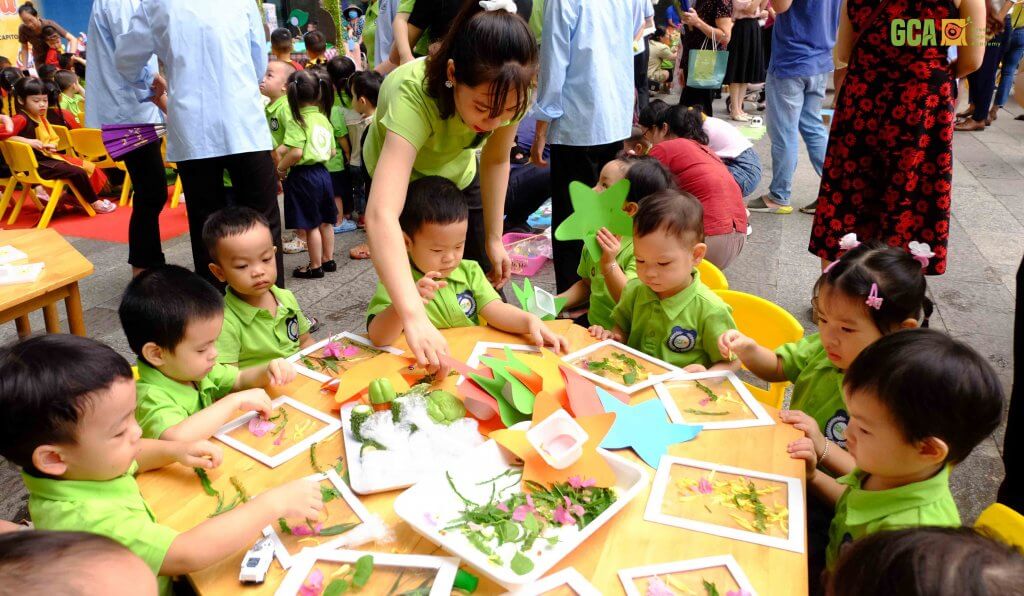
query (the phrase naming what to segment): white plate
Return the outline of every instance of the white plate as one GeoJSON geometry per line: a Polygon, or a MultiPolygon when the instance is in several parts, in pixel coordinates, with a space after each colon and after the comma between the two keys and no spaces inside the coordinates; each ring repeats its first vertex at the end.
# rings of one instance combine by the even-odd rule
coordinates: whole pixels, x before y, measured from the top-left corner
{"type": "Polygon", "coordinates": [[[775,421],[767,412],[762,405],[750,392],[744,383],[732,371],[712,371],[699,373],[679,373],[663,380],[655,385],[655,391],[664,405],[670,419],[673,423],[690,424],[701,424],[705,430],[734,429],[774,425],[775,421]],[[690,381],[698,381],[704,379],[718,379],[725,378],[733,386],[740,398],[751,412],[755,418],[717,422],[713,420],[688,420],[679,409],[671,394],[668,386],[675,382],[690,381]]]}
{"type": "Polygon", "coordinates": [[[578,596],[601,596],[601,592],[596,589],[587,579],[574,568],[568,567],[552,574],[531,585],[520,588],[512,592],[508,592],[503,596],[541,596],[560,587],[566,587],[578,596]]]}
{"type": "Polygon", "coordinates": [[[618,575],[628,596],[642,596],[635,586],[635,580],[658,575],[670,575],[676,573],[725,566],[729,571],[741,590],[751,596],[756,596],[756,592],[746,575],[731,555],[721,555],[690,560],[624,569],[619,571],[618,575]]]}
{"type": "MultiPolygon", "coordinates": [[[[605,450],[599,449],[599,453],[604,457],[616,475],[617,500],[606,510],[582,530],[563,537],[554,547],[538,556],[531,553],[534,569],[526,574],[520,576],[507,567],[497,565],[489,561],[487,556],[471,545],[461,533],[450,531],[443,535],[439,532],[447,522],[460,516],[463,504],[450,488],[445,471],[435,471],[397,497],[394,503],[395,513],[420,534],[460,558],[487,577],[510,590],[534,583],[602,526],[606,524],[634,498],[638,495],[647,483],[648,475],[643,468],[605,450]]],[[[481,486],[476,483],[489,480],[512,468],[516,457],[502,448],[494,441],[490,440],[470,452],[447,470],[453,481],[465,497],[478,502],[488,500],[492,489],[486,485],[481,486]]],[[[504,498],[520,489],[514,487],[495,497],[504,498]]],[[[529,423],[520,423],[515,429],[525,428],[529,423]]]]}
{"type": "Polygon", "coordinates": [[[222,426],[213,437],[273,469],[308,450],[312,444],[325,439],[338,430],[340,426],[340,421],[330,415],[310,407],[287,396],[282,396],[272,401],[274,409],[286,404],[324,423],[324,427],[295,444],[275,455],[270,455],[257,450],[247,444],[232,437],[228,433],[241,426],[247,425],[252,418],[260,414],[255,411],[249,412],[222,426]]]}
{"type": "MultiPolygon", "coordinates": [[[[294,559],[294,564],[276,591],[274,596],[293,596],[297,594],[317,561],[327,561],[354,564],[361,556],[372,555],[374,566],[383,566],[395,568],[428,569],[436,569],[437,573],[428,596],[446,596],[451,593],[458,567],[458,560],[454,558],[423,555],[406,555],[346,550],[333,550],[322,548],[306,549],[294,559]]],[[[324,578],[325,588],[330,582],[330,578],[324,578]]]]}
{"type": "Polygon", "coordinates": [[[666,362],[643,353],[619,342],[609,339],[597,343],[567,355],[561,359],[571,366],[584,377],[594,382],[625,394],[632,394],[649,387],[675,374],[682,372],[680,368],[666,362]],[[606,346],[612,346],[617,350],[630,354],[636,358],[666,369],[667,372],[659,375],[651,375],[644,381],[627,386],[593,373],[585,368],[577,366],[572,362],[581,357],[601,349],[606,346]]]}
{"type": "Polygon", "coordinates": [[[401,350],[388,346],[375,346],[367,338],[348,332],[342,332],[312,345],[289,357],[287,361],[293,364],[298,373],[317,381],[324,383],[333,379],[334,377],[309,369],[302,365],[301,361],[301,357],[312,353],[324,347],[326,344],[344,339],[381,351],[399,355],[405,353],[401,350]]]}

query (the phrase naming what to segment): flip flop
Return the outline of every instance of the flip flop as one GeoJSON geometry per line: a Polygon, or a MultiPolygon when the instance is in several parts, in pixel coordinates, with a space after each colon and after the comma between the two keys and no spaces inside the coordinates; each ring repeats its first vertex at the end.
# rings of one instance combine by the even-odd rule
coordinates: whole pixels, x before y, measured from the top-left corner
{"type": "Polygon", "coordinates": [[[352,248],[349,252],[350,258],[354,260],[361,260],[368,259],[371,257],[369,248],[367,244],[364,243],[352,248]]]}
{"type": "Polygon", "coordinates": [[[113,212],[117,209],[117,205],[114,203],[106,199],[101,199],[91,204],[94,210],[98,214],[105,214],[113,212]]]}

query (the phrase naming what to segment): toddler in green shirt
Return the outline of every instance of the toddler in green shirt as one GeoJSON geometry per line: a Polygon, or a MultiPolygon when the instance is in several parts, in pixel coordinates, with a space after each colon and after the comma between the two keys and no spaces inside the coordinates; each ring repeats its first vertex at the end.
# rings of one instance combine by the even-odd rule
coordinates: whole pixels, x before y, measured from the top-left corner
{"type": "Polygon", "coordinates": [[[738,363],[733,363],[719,350],[718,339],[724,333],[735,328],[730,307],[701,281],[696,265],[703,259],[707,247],[703,242],[703,209],[692,195],[675,190],[662,190],[642,199],[634,219],[633,247],[639,279],[628,282],[612,313],[613,329],[609,330],[599,325],[590,326],[590,334],[599,339],[613,339],[690,372],[738,368],[738,363]]]}
{"type": "Polygon", "coordinates": [[[831,568],[846,544],[881,530],[920,526],[960,526],[960,518],[948,484],[950,466],[961,462],[998,427],[1003,411],[1003,397],[999,379],[988,361],[968,346],[932,329],[915,329],[892,333],[871,344],[855,359],[845,375],[843,387],[850,416],[846,437],[852,463],[838,472],[846,475],[836,479],[817,471],[817,465],[833,455],[827,450],[820,455],[807,436],[787,446],[792,457],[806,460],[808,484],[836,508],[830,530],[825,563],[831,568]]]}
{"type": "Polygon", "coordinates": [[[136,415],[145,437],[175,440],[192,440],[209,438],[224,424],[243,412],[256,410],[267,417],[273,408],[264,386],[289,384],[296,376],[293,367],[283,359],[274,359],[267,363],[242,370],[218,363],[216,343],[224,323],[224,300],[214,287],[197,275],[179,266],[165,265],[147,270],[129,282],[118,312],[129,344],[138,357],[138,403],[136,415]]]}
{"type": "MultiPolygon", "coordinates": [[[[568,348],[567,340],[551,331],[538,317],[503,302],[477,262],[462,259],[468,224],[468,209],[462,194],[450,180],[436,176],[428,176],[410,183],[406,203],[399,219],[416,284],[431,322],[438,329],[480,325],[482,317],[491,326],[510,333],[527,335],[538,346],[550,345],[563,354],[568,348]]],[[[369,338],[375,345],[389,345],[403,333],[402,322],[383,284],[379,283],[367,309],[369,338]]]]}
{"type": "MultiPolygon", "coordinates": [[[[286,126],[291,122],[292,118],[287,96],[287,85],[289,77],[297,70],[290,62],[279,60],[271,60],[268,64],[263,80],[259,84],[260,92],[270,100],[265,110],[274,148],[280,147],[283,143],[286,126]]],[[[279,159],[277,152],[272,152],[275,162],[279,159]]]]}
{"type": "Polygon", "coordinates": [[[5,414],[0,420],[0,455],[19,466],[29,495],[29,513],[36,528],[43,530],[85,531],[111,538],[136,554],[158,578],[159,593],[171,595],[171,578],[206,568],[252,544],[265,526],[282,517],[298,520],[318,517],[323,500],[317,483],[302,478],[266,492],[228,512],[205,521],[183,533],[157,522],[140,491],[134,475],[176,462],[189,467],[216,468],[222,460],[221,448],[206,440],[186,442],[144,439],[135,418],[136,390],[130,365],[109,347],[94,340],[70,335],[53,334],[29,338],[0,351],[0,407],[5,414]]]}
{"type": "Polygon", "coordinates": [[[218,363],[245,368],[264,365],[278,358],[287,358],[313,343],[309,320],[302,312],[293,293],[274,284],[277,274],[275,255],[276,251],[267,220],[261,214],[248,207],[229,207],[212,214],[203,226],[203,241],[211,257],[210,270],[216,278],[228,285],[224,299],[224,323],[216,344],[218,363]]]}

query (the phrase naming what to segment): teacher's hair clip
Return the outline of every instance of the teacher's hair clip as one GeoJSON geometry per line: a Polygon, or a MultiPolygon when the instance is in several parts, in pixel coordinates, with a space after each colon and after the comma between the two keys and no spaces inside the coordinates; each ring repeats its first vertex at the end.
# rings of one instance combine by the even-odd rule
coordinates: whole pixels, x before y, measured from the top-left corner
{"type": "Polygon", "coordinates": [[[478,3],[485,11],[490,12],[500,10],[505,10],[505,11],[513,14],[517,13],[517,7],[514,0],[482,0],[478,3]]]}
{"type": "Polygon", "coordinates": [[[861,244],[857,237],[856,233],[848,233],[841,238],[839,242],[839,249],[846,251],[851,250],[858,247],[861,244]]]}
{"type": "Polygon", "coordinates": [[[924,270],[929,265],[930,259],[936,255],[930,248],[929,244],[912,241],[908,245],[908,249],[913,258],[919,262],[924,270]]]}
{"type": "Polygon", "coordinates": [[[865,302],[866,305],[878,311],[882,306],[883,302],[883,298],[879,297],[878,292],[878,287],[877,283],[872,283],[869,294],[865,302]]]}

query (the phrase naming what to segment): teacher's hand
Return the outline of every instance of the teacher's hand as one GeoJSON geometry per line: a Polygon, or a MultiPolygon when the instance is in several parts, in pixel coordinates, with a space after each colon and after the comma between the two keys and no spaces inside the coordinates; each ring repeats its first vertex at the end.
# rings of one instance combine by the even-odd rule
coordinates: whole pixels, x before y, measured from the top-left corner
{"type": "Polygon", "coordinates": [[[436,374],[439,379],[447,376],[449,366],[442,361],[441,356],[449,353],[446,339],[423,314],[418,316],[415,320],[404,323],[404,331],[407,342],[416,359],[418,364],[426,369],[428,373],[436,374]]]}
{"type": "Polygon", "coordinates": [[[500,238],[493,240],[487,242],[486,251],[492,265],[492,269],[489,274],[489,278],[495,289],[500,289],[509,279],[511,274],[512,268],[511,260],[500,238]]]}

